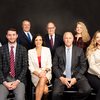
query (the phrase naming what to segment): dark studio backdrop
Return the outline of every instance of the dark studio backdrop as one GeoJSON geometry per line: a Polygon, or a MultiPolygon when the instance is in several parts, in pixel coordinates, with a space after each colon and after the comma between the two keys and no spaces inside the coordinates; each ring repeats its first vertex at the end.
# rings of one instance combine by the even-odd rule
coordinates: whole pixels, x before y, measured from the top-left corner
{"type": "Polygon", "coordinates": [[[35,33],[46,33],[46,25],[48,21],[54,21],[57,27],[57,30],[56,30],[58,34],[62,34],[66,31],[73,31],[76,21],[80,20],[84,22],[86,24],[90,34],[91,34],[91,37],[95,31],[99,29],[100,29],[100,11],[99,13],[100,7],[100,1],[98,0],[1,0],[0,3],[0,38],[3,43],[5,43],[5,36],[7,28],[12,27],[14,27],[18,29],[18,31],[21,27],[21,23],[23,19],[28,19],[31,21],[32,27],[32,31],[35,33]]]}

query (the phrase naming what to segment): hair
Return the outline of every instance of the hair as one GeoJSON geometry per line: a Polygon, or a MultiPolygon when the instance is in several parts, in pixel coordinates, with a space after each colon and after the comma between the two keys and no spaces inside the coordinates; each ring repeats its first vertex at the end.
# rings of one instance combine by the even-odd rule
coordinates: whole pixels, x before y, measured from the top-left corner
{"type": "Polygon", "coordinates": [[[24,19],[22,22],[22,26],[23,24],[23,22],[26,21],[30,23],[31,25],[31,21],[28,19],[24,19]]]}
{"type": "Polygon", "coordinates": [[[47,27],[49,26],[47,25],[51,23],[56,27],[54,22],[53,21],[49,21],[46,26],[47,27]]]}
{"type": "Polygon", "coordinates": [[[14,28],[8,28],[6,33],[7,35],[8,31],[16,31],[16,34],[18,34],[16,29],[14,28]]]}
{"type": "Polygon", "coordinates": [[[43,47],[45,44],[44,40],[44,36],[42,34],[38,33],[36,34],[35,34],[32,41],[33,41],[32,44],[33,42],[33,47],[37,47],[35,45],[35,39],[38,37],[36,36],[41,36],[42,38],[43,44],[42,42],[43,47]]]}
{"type": "Polygon", "coordinates": [[[86,54],[87,57],[91,55],[97,48],[96,37],[99,32],[100,34],[100,30],[99,30],[95,32],[90,44],[87,49],[86,54]]]}
{"type": "Polygon", "coordinates": [[[82,34],[82,38],[83,42],[88,42],[90,39],[90,35],[89,34],[86,26],[83,22],[79,21],[79,23],[78,21],[76,25],[80,24],[81,25],[83,30],[81,34],[82,34]]]}

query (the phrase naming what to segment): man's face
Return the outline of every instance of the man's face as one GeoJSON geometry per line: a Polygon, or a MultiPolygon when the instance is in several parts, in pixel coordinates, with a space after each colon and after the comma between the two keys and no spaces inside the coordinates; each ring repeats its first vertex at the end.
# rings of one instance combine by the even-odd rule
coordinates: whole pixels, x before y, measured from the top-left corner
{"type": "Polygon", "coordinates": [[[24,32],[29,32],[31,27],[31,25],[29,21],[23,21],[22,23],[22,27],[24,32]]]}
{"type": "Polygon", "coordinates": [[[18,37],[18,33],[17,35],[16,31],[12,31],[10,29],[7,33],[6,38],[7,38],[9,43],[15,43],[18,37]]]}
{"type": "Polygon", "coordinates": [[[72,46],[73,42],[73,36],[71,32],[66,32],[63,37],[63,40],[66,46],[68,47],[72,46]]]}
{"type": "Polygon", "coordinates": [[[50,23],[48,23],[47,27],[47,31],[49,35],[51,35],[55,34],[56,27],[55,26],[51,21],[50,23]]]}

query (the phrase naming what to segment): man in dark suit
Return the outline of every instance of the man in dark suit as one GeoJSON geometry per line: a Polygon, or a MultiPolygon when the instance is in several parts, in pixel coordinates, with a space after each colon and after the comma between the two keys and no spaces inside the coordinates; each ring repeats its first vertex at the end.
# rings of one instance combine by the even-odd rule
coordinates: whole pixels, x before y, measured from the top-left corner
{"type": "Polygon", "coordinates": [[[8,44],[3,45],[0,49],[0,100],[6,100],[10,90],[14,92],[16,100],[25,100],[25,80],[26,74],[28,63],[27,64],[28,60],[28,57],[26,48],[18,44],[17,45],[17,41],[18,35],[15,29],[8,29],[6,36],[7,40],[8,40],[8,44]]]}
{"type": "MultiPolygon", "coordinates": [[[[28,20],[23,20],[22,23],[22,30],[18,32],[18,43],[24,46],[27,50],[28,52],[28,50],[33,48],[33,45],[32,40],[34,35],[31,31],[31,22],[28,20]]],[[[26,99],[28,100],[32,100],[33,96],[32,98],[32,88],[33,86],[31,80],[31,75],[29,69],[27,70],[26,81],[27,79],[26,84],[26,99]]]]}
{"type": "Polygon", "coordinates": [[[78,90],[79,94],[75,95],[75,97],[72,97],[72,100],[85,100],[88,96],[91,90],[91,88],[85,76],[84,75],[85,72],[87,68],[85,67],[87,67],[83,51],[84,50],[73,45],[73,40],[74,38],[71,32],[65,32],[63,36],[63,40],[65,44],[65,45],[60,47],[56,49],[55,55],[53,61],[53,71],[56,77],[54,81],[54,86],[53,91],[52,100],[61,100],[61,95],[62,95],[65,88],[70,89],[72,87],[76,87],[78,90]]]}
{"type": "Polygon", "coordinates": [[[53,59],[56,48],[62,45],[63,43],[63,41],[62,36],[61,36],[57,34],[56,34],[55,30],[56,32],[56,27],[54,23],[52,22],[48,22],[46,29],[47,29],[48,34],[45,35],[45,42],[46,46],[50,48],[52,56],[52,60],[53,59]]]}
{"type": "Polygon", "coordinates": [[[28,20],[23,20],[22,23],[22,30],[18,32],[18,43],[22,45],[28,50],[33,48],[32,40],[34,35],[31,31],[30,33],[31,29],[31,22],[28,20]]]}

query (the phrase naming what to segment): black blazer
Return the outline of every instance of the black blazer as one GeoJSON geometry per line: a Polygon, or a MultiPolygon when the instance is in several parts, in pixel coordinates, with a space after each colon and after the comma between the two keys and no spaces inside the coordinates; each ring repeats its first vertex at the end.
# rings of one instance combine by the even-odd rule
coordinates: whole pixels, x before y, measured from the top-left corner
{"type": "MultiPolygon", "coordinates": [[[[18,34],[18,43],[22,45],[28,50],[33,48],[33,42],[30,42],[27,37],[23,31],[19,31],[18,34]]],[[[31,35],[34,36],[34,34],[31,35]]]]}
{"type": "Polygon", "coordinates": [[[63,43],[63,41],[62,36],[61,36],[57,34],[55,34],[55,40],[53,48],[52,48],[50,43],[49,36],[50,35],[46,34],[44,40],[45,38],[45,43],[46,47],[49,47],[51,51],[52,57],[53,59],[55,52],[56,48],[62,45],[63,43]]]}
{"type": "MultiPolygon", "coordinates": [[[[85,72],[87,68],[86,61],[84,54],[83,49],[80,48],[76,46],[73,46],[72,49],[72,59],[71,64],[72,62],[71,66],[72,65],[71,69],[72,73],[72,77],[75,77],[76,79],[80,79],[85,72]]],[[[56,77],[57,78],[61,77],[61,75],[62,77],[65,70],[66,61],[65,46],[62,46],[58,48],[57,47],[53,61],[53,71],[56,77]]]]}
{"type": "MultiPolygon", "coordinates": [[[[18,44],[17,45],[16,49],[15,62],[15,79],[17,79],[24,83],[25,83],[26,72],[28,67],[28,57],[26,48],[18,44]]],[[[5,81],[7,81],[7,79],[6,79],[9,74],[10,70],[10,60],[9,51],[8,44],[4,45],[0,48],[0,84],[1,84],[5,81]]]]}

